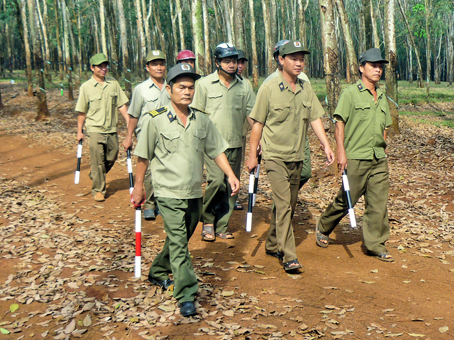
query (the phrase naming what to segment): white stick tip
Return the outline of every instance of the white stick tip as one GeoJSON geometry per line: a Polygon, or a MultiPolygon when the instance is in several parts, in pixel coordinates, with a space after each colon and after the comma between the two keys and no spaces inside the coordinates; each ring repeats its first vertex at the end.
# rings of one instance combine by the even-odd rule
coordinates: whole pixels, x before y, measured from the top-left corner
{"type": "Polygon", "coordinates": [[[80,171],[76,171],[75,176],[75,184],[79,184],[80,176],[80,171]]]}

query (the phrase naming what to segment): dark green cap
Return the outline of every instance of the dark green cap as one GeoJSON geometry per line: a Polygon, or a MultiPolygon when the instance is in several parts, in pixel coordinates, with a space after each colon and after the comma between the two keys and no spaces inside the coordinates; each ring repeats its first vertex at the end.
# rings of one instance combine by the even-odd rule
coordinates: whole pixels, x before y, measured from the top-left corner
{"type": "Polygon", "coordinates": [[[238,60],[245,59],[247,62],[248,60],[245,55],[243,50],[238,49],[237,52],[238,50],[238,60]]]}
{"type": "Polygon", "coordinates": [[[296,40],[292,40],[290,41],[289,41],[279,48],[279,55],[283,57],[286,55],[301,52],[305,54],[310,54],[310,52],[305,49],[300,41],[296,40]]]}
{"type": "Polygon", "coordinates": [[[166,56],[164,52],[160,50],[152,50],[147,54],[146,61],[147,63],[154,60],[166,60],[166,56]]]}
{"type": "Polygon", "coordinates": [[[168,83],[169,83],[176,78],[180,76],[184,76],[191,77],[195,81],[202,77],[201,76],[195,72],[195,71],[189,64],[185,63],[179,63],[174,66],[168,71],[167,82],[168,83]]]}
{"type": "Polygon", "coordinates": [[[380,49],[376,48],[372,48],[359,55],[359,61],[360,65],[364,63],[364,62],[383,63],[389,63],[389,61],[388,61],[382,57],[380,49]]]}
{"type": "Polygon", "coordinates": [[[90,58],[90,65],[95,66],[99,65],[105,62],[109,63],[109,62],[106,56],[102,53],[98,53],[90,58]]]}

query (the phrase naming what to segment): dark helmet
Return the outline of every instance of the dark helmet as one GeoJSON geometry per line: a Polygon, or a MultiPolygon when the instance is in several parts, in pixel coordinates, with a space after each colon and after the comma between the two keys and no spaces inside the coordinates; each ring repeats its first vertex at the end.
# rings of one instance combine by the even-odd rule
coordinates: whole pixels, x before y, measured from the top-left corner
{"type": "Polygon", "coordinates": [[[191,59],[195,60],[196,58],[195,54],[192,51],[188,50],[183,50],[179,52],[177,56],[177,63],[182,61],[185,60],[191,60],[191,59]]]}
{"type": "Polygon", "coordinates": [[[279,54],[279,51],[282,46],[288,42],[290,41],[285,39],[283,40],[281,40],[276,43],[274,48],[273,51],[273,57],[276,59],[279,54]]]}
{"type": "Polygon", "coordinates": [[[230,57],[238,57],[239,54],[236,48],[232,45],[228,43],[220,43],[216,48],[214,52],[214,58],[217,60],[230,57]]]}

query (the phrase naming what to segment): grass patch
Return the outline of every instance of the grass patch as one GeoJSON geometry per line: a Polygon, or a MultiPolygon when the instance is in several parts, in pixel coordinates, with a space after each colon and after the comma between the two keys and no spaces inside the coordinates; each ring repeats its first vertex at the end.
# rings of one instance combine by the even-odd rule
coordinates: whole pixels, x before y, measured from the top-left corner
{"type": "Polygon", "coordinates": [[[407,116],[411,120],[420,124],[427,124],[432,125],[438,127],[443,126],[451,128],[454,128],[454,113],[445,112],[439,111],[400,111],[399,114],[401,116],[407,116]]]}

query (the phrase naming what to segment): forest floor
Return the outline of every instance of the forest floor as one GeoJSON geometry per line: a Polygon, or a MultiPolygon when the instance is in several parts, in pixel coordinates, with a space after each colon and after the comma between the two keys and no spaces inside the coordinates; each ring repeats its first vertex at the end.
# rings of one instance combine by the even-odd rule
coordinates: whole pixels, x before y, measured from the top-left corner
{"type": "MultiPolygon", "coordinates": [[[[269,223],[271,194],[266,173],[261,173],[257,204],[254,209],[252,233],[245,232],[246,211],[234,211],[230,227],[236,239],[206,243],[201,241],[199,224],[189,246],[200,287],[196,305],[200,315],[193,318],[182,318],[171,291],[166,292],[151,285],[145,278],[152,260],[162,247],[165,237],[162,219],[142,222],[142,279],[134,279],[134,211],[130,203],[125,153],[121,150],[119,159],[107,178],[107,200],[101,203],[94,202],[90,192],[88,142],[83,149],[81,183],[75,186],[76,148],[74,103],[59,95],[59,89],[47,91],[51,118],[40,122],[34,121],[37,97],[29,98],[23,88],[1,84],[4,106],[0,116],[0,339],[317,339],[454,339],[454,129],[429,123],[454,118],[454,103],[434,103],[437,111],[445,112],[445,116],[425,116],[426,124],[414,120],[414,116],[402,116],[400,122],[401,134],[390,139],[388,149],[390,176],[389,214],[391,234],[387,247],[395,259],[395,263],[386,263],[365,255],[362,243],[362,219],[364,200],[355,207],[359,228],[351,229],[347,218],[332,233],[328,249],[316,247],[314,233],[315,222],[339,190],[341,179],[324,167],[324,158],[314,135],[310,134],[313,177],[301,190],[293,223],[296,237],[298,258],[304,268],[299,274],[287,275],[277,259],[265,256],[264,243],[269,223]]],[[[243,171],[240,201],[247,207],[247,174],[243,171]]],[[[123,124],[119,131],[121,144],[125,131],[123,124]]]]}

